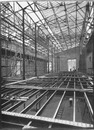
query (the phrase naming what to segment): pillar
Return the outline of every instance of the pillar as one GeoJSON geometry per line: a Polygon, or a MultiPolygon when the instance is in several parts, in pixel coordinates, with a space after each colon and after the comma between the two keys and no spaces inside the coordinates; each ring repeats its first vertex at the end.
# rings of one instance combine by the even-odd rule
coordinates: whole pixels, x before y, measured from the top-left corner
{"type": "Polygon", "coordinates": [[[22,22],[23,30],[23,80],[25,80],[25,45],[24,32],[24,14],[25,10],[23,8],[22,12],[23,10],[23,24],[22,22]]]}
{"type": "Polygon", "coordinates": [[[36,27],[37,29],[37,24],[35,23],[35,76],[37,76],[37,32],[36,31],[37,31],[36,27]]]}
{"type": "Polygon", "coordinates": [[[0,129],[1,127],[1,2],[0,4],[0,129]]]}

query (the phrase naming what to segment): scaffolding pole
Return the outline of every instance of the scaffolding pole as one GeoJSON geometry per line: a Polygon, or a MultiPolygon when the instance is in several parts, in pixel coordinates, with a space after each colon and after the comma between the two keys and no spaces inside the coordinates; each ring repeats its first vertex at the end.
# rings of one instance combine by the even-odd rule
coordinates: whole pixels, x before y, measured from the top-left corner
{"type": "Polygon", "coordinates": [[[53,47],[52,49],[51,55],[52,59],[52,70],[51,70],[53,74],[53,47]]]}
{"type": "Polygon", "coordinates": [[[35,22],[35,76],[37,76],[37,38],[36,40],[37,36],[37,31],[36,33],[37,29],[36,31],[37,25],[35,22]]]}
{"type": "Polygon", "coordinates": [[[47,69],[48,67],[47,73],[49,73],[49,37],[47,35],[46,39],[48,47],[48,64],[47,69]]]}
{"type": "Polygon", "coordinates": [[[22,24],[23,28],[23,81],[25,78],[25,45],[24,32],[24,16],[25,10],[23,8],[22,12],[23,10],[23,20],[22,24]]]}
{"type": "Polygon", "coordinates": [[[92,58],[92,62],[93,64],[92,63],[93,73],[93,128],[94,126],[94,30],[93,32],[93,45],[92,58]]]}
{"type": "MultiPolygon", "coordinates": [[[[93,40],[92,43],[93,41],[92,46],[92,63],[93,75],[93,128],[94,126],[94,25],[93,28],[93,34],[92,32],[93,36],[93,40]]],[[[93,25],[94,23],[94,1],[93,3],[93,25]]]]}
{"type": "MultiPolygon", "coordinates": [[[[0,80],[1,78],[1,2],[0,4],[0,80]]],[[[0,81],[0,111],[1,109],[1,79],[0,81]]],[[[0,129],[1,127],[1,110],[0,112],[0,129]]]]}

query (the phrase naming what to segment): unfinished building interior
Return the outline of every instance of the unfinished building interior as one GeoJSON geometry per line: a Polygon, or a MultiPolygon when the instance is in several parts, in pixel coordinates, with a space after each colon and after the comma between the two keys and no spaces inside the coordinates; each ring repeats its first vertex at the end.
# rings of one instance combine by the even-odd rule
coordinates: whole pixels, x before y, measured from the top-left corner
{"type": "Polygon", "coordinates": [[[94,81],[93,83],[94,75],[94,10],[94,1],[34,1],[17,1],[13,2],[0,2],[0,68],[0,75],[1,79],[0,82],[1,88],[0,86],[1,97],[0,101],[1,107],[1,120],[2,128],[19,128],[23,129],[32,128],[84,128],[86,129],[94,127],[94,81]]]}

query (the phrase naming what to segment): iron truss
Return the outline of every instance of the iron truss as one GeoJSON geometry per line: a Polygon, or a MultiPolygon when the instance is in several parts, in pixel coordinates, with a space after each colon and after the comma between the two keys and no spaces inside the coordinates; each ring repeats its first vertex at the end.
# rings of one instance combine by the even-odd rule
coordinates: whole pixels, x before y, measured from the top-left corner
{"type": "Polygon", "coordinates": [[[38,47],[38,51],[42,52],[43,54],[47,54],[48,46],[47,42],[46,41],[48,36],[49,40],[49,51],[53,50],[50,48],[54,47],[55,51],[56,52],[69,49],[80,45],[81,47],[87,43],[90,36],[91,36],[94,26],[93,28],[94,19],[93,21],[94,13],[94,7],[93,2],[79,1],[81,2],[74,1],[70,2],[66,1],[67,2],[55,1],[49,1],[39,2],[41,1],[36,2],[32,2],[28,1],[29,2],[2,2],[1,5],[1,34],[5,36],[15,40],[21,43],[22,43],[22,34],[23,28],[22,13],[24,9],[24,20],[25,18],[24,24],[25,44],[30,47],[34,49],[34,42],[35,26],[35,22],[37,26],[38,33],[37,33],[39,40],[37,40],[38,47]]]}

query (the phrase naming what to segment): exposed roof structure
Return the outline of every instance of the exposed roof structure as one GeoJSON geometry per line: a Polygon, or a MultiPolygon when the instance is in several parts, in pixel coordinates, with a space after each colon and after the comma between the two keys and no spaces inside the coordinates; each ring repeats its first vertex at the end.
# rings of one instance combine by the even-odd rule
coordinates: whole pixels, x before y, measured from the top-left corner
{"type": "Polygon", "coordinates": [[[94,128],[94,84],[93,80],[94,76],[94,51],[93,47],[94,39],[94,2],[90,1],[24,1],[16,1],[14,2],[11,0],[6,2],[0,2],[0,75],[1,79],[0,81],[0,85],[1,99],[0,97],[1,110],[2,120],[1,118],[2,127],[6,128],[11,127],[26,129],[29,128],[64,128],[62,127],[71,128],[94,128]]]}
{"type": "Polygon", "coordinates": [[[2,95],[1,94],[2,100],[2,123],[6,124],[10,124],[19,128],[19,127],[23,129],[34,128],[67,128],[74,129],[78,128],[82,129],[93,128],[92,120],[93,116],[93,111],[92,88],[89,81],[89,77],[80,73],[70,72],[61,72],[59,73],[49,74],[45,76],[39,76],[39,78],[33,77],[29,79],[25,80],[22,80],[12,83],[5,84],[7,85],[1,89],[2,95]],[[84,84],[86,83],[87,85],[84,84]],[[5,100],[6,102],[3,101],[5,100]]]}
{"type": "Polygon", "coordinates": [[[34,39],[34,35],[35,22],[37,26],[39,33],[38,33],[41,40],[40,41],[42,42],[38,42],[38,49],[42,51],[43,50],[45,54],[47,53],[47,49],[46,38],[49,37],[50,45],[51,46],[55,48],[56,52],[58,51],[62,51],[84,44],[86,44],[92,31],[93,15],[93,2],[81,1],[83,2],[71,1],[72,2],[66,1],[65,2],[59,1],[43,1],[33,2],[27,1],[29,2],[6,2],[2,3],[2,7],[1,12],[2,16],[0,17],[4,20],[2,24],[2,34],[6,35],[20,41],[21,43],[22,39],[22,26],[23,20],[22,22],[23,15],[23,11],[21,10],[24,10],[25,26],[24,25],[25,37],[25,41],[26,45],[31,46],[34,50],[34,43],[33,45],[34,39]],[[12,26],[11,28],[9,27],[12,26]]]}

